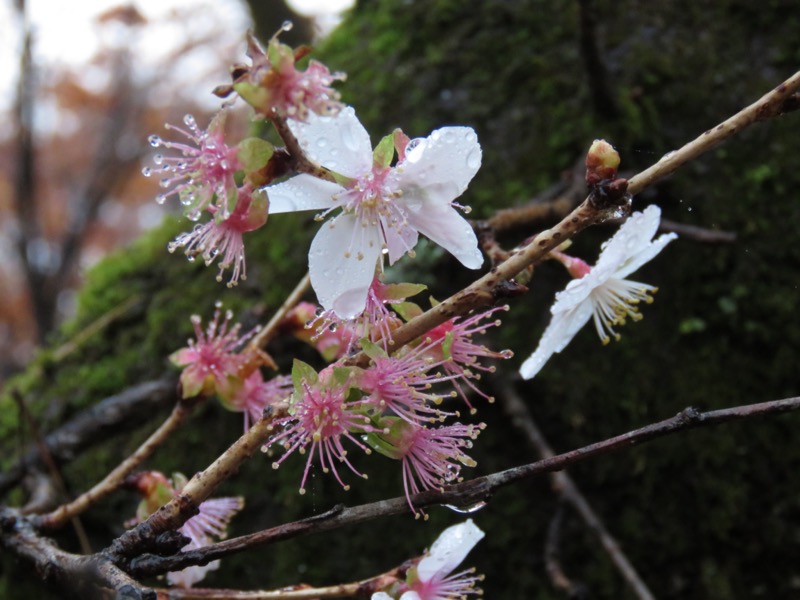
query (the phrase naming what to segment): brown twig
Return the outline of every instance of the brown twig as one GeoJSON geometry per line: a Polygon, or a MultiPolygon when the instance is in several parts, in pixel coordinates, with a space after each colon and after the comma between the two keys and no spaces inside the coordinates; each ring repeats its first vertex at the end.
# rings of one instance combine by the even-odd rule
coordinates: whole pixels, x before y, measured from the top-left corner
{"type": "Polygon", "coordinates": [[[659,231],[678,233],[681,238],[709,244],[727,244],[735,242],[738,235],[734,232],[715,230],[678,222],[662,218],[660,222],[659,231]]]}
{"type": "Polygon", "coordinates": [[[379,575],[361,581],[322,587],[314,587],[307,585],[297,585],[269,591],[247,591],[220,589],[161,589],[157,590],[160,600],[311,600],[333,598],[370,598],[372,594],[402,577],[405,570],[404,566],[400,566],[379,575]]]}
{"type": "MultiPolygon", "coordinates": [[[[426,332],[456,316],[464,315],[479,307],[488,305],[498,300],[498,291],[502,283],[513,278],[523,270],[540,261],[554,248],[588,226],[604,221],[608,215],[594,208],[590,197],[552,228],[541,232],[526,246],[470,285],[426,312],[414,318],[393,333],[395,351],[426,332]]],[[[676,151],[665,156],[654,165],[630,179],[627,185],[627,194],[634,195],[672,173],[684,164],[698,157],[731,136],[752,124],[781,114],[784,101],[800,87],[800,71],[789,79],[751,105],[676,151]]],[[[358,360],[366,362],[366,357],[362,355],[358,360]]]]}
{"type": "Polygon", "coordinates": [[[628,191],[633,196],[674,172],[680,167],[696,158],[752,124],[778,116],[786,112],[785,104],[800,87],[800,72],[797,72],[784,82],[752,104],[680,148],[663,156],[658,162],[629,180],[628,191]]]}
{"type": "MultiPolygon", "coordinates": [[[[800,410],[800,397],[786,399],[700,413],[695,408],[687,408],[673,417],[581,448],[532,463],[484,476],[446,488],[442,491],[428,491],[412,496],[411,501],[417,510],[445,504],[462,507],[471,507],[487,500],[497,489],[528,478],[561,470],[580,462],[685,430],[800,410]]],[[[407,513],[411,511],[405,496],[353,507],[337,506],[325,513],[251,534],[223,541],[200,549],[187,551],[173,556],[141,555],[129,561],[129,572],[139,576],[155,575],[184,568],[191,565],[202,564],[233,554],[313,533],[318,533],[365,522],[381,517],[407,513]]],[[[117,557],[125,557],[124,548],[130,545],[131,541],[120,538],[112,545],[112,551],[118,547],[117,557]]]]}
{"type": "Polygon", "coordinates": [[[170,415],[152,435],[140,445],[135,452],[128,457],[107,475],[104,479],[72,501],[41,517],[40,526],[46,530],[59,528],[68,520],[80,514],[119,488],[123,483],[126,477],[137,468],[182,425],[193,411],[198,402],[196,398],[186,400],[182,399],[177,402],[170,415]]]}
{"type": "Polygon", "coordinates": [[[257,335],[253,337],[249,344],[250,349],[257,349],[264,348],[274,335],[278,327],[287,314],[300,300],[310,287],[310,277],[308,272],[297,285],[264,328],[259,331],[257,335]]]}
{"type": "MultiPolygon", "coordinates": [[[[550,474],[553,488],[561,498],[576,510],[586,525],[594,534],[635,595],[640,600],[655,600],[652,593],[637,572],[614,538],[607,529],[570,476],[565,471],[557,471],[550,474]]],[[[505,411],[509,416],[513,425],[524,434],[525,438],[542,459],[548,459],[554,457],[555,453],[536,424],[528,408],[510,384],[498,379],[499,394],[505,411]]]]}
{"type": "Polygon", "coordinates": [[[582,600],[588,596],[583,585],[574,583],[568,578],[561,565],[559,557],[560,551],[561,527],[564,515],[563,505],[560,503],[548,527],[544,548],[545,569],[555,589],[565,593],[570,600],[582,600]]]}
{"type": "Polygon", "coordinates": [[[132,528],[113,541],[108,551],[111,556],[118,557],[132,556],[140,549],[150,547],[157,542],[156,538],[162,533],[179,528],[187,520],[197,513],[199,505],[224,481],[238,471],[239,467],[262,447],[273,430],[273,420],[284,415],[287,409],[285,403],[265,409],[264,416],[257,422],[206,469],[198,473],[187,483],[179,494],[153,514],[145,521],[132,528]]]}

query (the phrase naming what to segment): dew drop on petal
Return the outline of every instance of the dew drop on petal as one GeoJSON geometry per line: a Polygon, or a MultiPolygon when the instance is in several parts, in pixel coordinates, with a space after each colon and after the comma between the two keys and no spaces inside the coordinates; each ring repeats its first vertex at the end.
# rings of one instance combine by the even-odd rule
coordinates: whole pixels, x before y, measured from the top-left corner
{"type": "Polygon", "coordinates": [[[479,148],[474,148],[468,155],[466,161],[467,166],[471,169],[476,169],[480,167],[481,163],[481,152],[479,148]]]}

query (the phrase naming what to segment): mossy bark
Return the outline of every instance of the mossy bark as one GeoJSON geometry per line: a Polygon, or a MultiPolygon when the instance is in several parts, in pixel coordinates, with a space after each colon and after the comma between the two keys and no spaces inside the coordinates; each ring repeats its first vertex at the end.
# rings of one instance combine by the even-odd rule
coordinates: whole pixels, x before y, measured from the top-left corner
{"type": "MultiPolygon", "coordinates": [[[[329,66],[349,73],[342,90],[376,140],[398,126],[414,138],[445,124],[473,125],[484,147],[483,166],[464,199],[478,217],[535,195],[569,169],[596,137],[605,137],[621,151],[624,169],[637,171],[752,101],[798,68],[800,15],[790,2],[643,3],[629,0],[595,2],[596,33],[617,118],[598,108],[581,53],[578,2],[363,1],[320,51],[329,66]]],[[[641,322],[624,327],[622,341],[603,348],[587,329],[531,383],[518,386],[554,448],[566,450],[669,416],[690,405],[708,409],[796,395],[800,323],[796,316],[799,256],[796,145],[800,117],[791,115],[749,130],[635,200],[635,209],[657,202],[669,219],[738,233],[735,244],[711,246],[680,239],[635,277],[662,288],[641,322]]],[[[659,599],[786,598],[796,594],[800,503],[800,448],[793,444],[797,415],[683,434],[579,466],[571,473],[659,599]]],[[[212,271],[166,254],[164,245],[178,229],[172,222],[136,246],[104,261],[88,278],[77,318],[52,340],[53,349],[120,305],[129,307],[67,357],[55,362],[49,351],[17,382],[47,426],[132,383],[159,376],[167,368],[166,357],[190,335],[189,314],[209,315],[217,298],[236,311],[255,304],[262,316],[275,307],[302,275],[313,222],[282,214],[248,240],[248,281],[230,292],[215,282],[212,271]]],[[[463,517],[441,508],[422,523],[403,516],[354,529],[297,540],[227,561],[208,583],[221,586],[267,587],[305,581],[316,585],[352,580],[387,569],[429,545],[443,526],[463,517]]],[[[488,576],[484,586],[488,598],[558,598],[544,572],[542,543],[558,503],[544,478],[501,491],[474,519],[488,533],[469,560],[488,576]]],[[[316,472],[304,497],[297,494],[302,458],[296,457],[274,472],[269,458],[253,460],[222,492],[246,495],[247,511],[234,521],[234,534],[323,511],[338,502],[357,503],[401,493],[399,473],[376,460],[355,459],[371,477],[345,494],[332,479],[316,472]]],[[[240,419],[211,403],[148,467],[192,473],[235,438],[240,419]]],[[[529,295],[514,302],[496,346],[513,348],[519,357],[500,375],[506,378],[534,346],[548,319],[547,306],[567,277],[549,264],[539,268],[529,295]]],[[[600,598],[629,598],[629,591],[588,531],[569,513],[561,546],[563,568],[600,598]]],[[[480,405],[478,417],[489,425],[476,444],[477,475],[536,459],[496,405],[480,405]]],[[[427,278],[439,298],[469,276],[437,252],[423,250],[407,272],[427,278]]],[[[109,444],[67,469],[67,476],[76,491],[95,480],[134,443],[121,431],[120,443],[109,444]]],[[[134,509],[135,500],[121,497],[86,517],[106,539],[134,509]]],[[[591,261],[611,229],[600,227],[577,238],[573,251],[591,261]]],[[[3,405],[4,456],[13,455],[16,425],[12,404],[3,405]]]]}

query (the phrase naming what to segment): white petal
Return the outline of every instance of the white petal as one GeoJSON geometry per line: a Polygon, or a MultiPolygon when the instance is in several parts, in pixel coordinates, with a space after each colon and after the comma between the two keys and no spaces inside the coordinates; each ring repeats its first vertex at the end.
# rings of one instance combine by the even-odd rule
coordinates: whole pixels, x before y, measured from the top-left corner
{"type": "Polygon", "coordinates": [[[595,268],[616,270],[624,263],[644,250],[650,243],[657,230],[660,220],[660,210],[656,205],[651,205],[642,212],[634,212],[611,238],[602,245],[602,251],[595,268]]]}
{"type": "Polygon", "coordinates": [[[407,591],[402,594],[399,599],[400,600],[421,600],[421,598],[417,592],[412,590],[411,591],[407,591]]]}
{"type": "Polygon", "coordinates": [[[448,204],[463,193],[480,167],[482,159],[482,152],[474,130],[468,127],[444,127],[433,132],[426,139],[419,141],[416,147],[406,153],[406,159],[397,167],[402,181],[422,187],[449,182],[452,196],[441,199],[448,204]]]}
{"type": "Polygon", "coordinates": [[[569,310],[561,311],[554,315],[543,335],[536,350],[520,367],[520,373],[524,380],[532,379],[541,369],[554,353],[558,353],[566,347],[576,334],[589,320],[593,312],[591,300],[587,299],[569,310]]]}
{"type": "Polygon", "coordinates": [[[323,224],[312,242],[309,254],[309,271],[312,285],[320,303],[325,309],[332,309],[342,320],[357,317],[364,309],[368,290],[374,278],[377,260],[381,253],[381,240],[378,229],[371,227],[363,228],[353,214],[342,214],[323,224]]]}
{"type": "Polygon", "coordinates": [[[417,231],[409,227],[402,227],[399,229],[388,226],[384,227],[384,233],[389,254],[389,265],[393,264],[403,256],[407,251],[412,249],[416,246],[418,239],[418,235],[417,231]]]}
{"type": "Polygon", "coordinates": [[[418,563],[418,574],[421,581],[430,581],[434,576],[438,575],[442,578],[453,571],[463,560],[470,551],[485,535],[470,519],[463,523],[452,526],[443,531],[432,546],[428,555],[418,563]]]}
{"type": "Polygon", "coordinates": [[[290,129],[309,158],[325,167],[349,177],[359,177],[370,171],[372,164],[372,147],[369,135],[357,118],[352,107],[346,106],[334,117],[322,117],[313,113],[309,114],[308,124],[289,119],[290,129]]]}
{"type": "Polygon", "coordinates": [[[674,233],[668,233],[660,236],[636,255],[619,267],[616,273],[615,277],[620,278],[624,278],[636,271],[643,265],[648,262],[653,258],[671,241],[679,237],[674,233]]]}
{"type": "MultiPolygon", "coordinates": [[[[410,225],[455,256],[465,267],[472,269],[478,269],[483,264],[483,256],[478,247],[477,238],[471,226],[458,211],[447,204],[438,203],[425,196],[419,196],[420,203],[417,207],[413,202],[409,204],[408,219],[410,225]]],[[[428,188],[424,190],[418,190],[419,194],[432,190],[428,188]]]]}
{"type": "Polygon", "coordinates": [[[371,600],[394,600],[390,595],[385,592],[380,592],[372,593],[371,600]]]}
{"type": "Polygon", "coordinates": [[[344,189],[337,184],[317,178],[307,174],[300,174],[281,183],[263,188],[267,193],[269,200],[269,213],[273,214],[309,210],[321,210],[333,207],[332,196],[344,189]]]}

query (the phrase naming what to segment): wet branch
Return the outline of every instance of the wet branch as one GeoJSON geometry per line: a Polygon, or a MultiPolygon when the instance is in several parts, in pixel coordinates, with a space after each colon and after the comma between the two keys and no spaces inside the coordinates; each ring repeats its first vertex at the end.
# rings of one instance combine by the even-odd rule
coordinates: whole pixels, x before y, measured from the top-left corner
{"type": "MultiPolygon", "coordinates": [[[[587,459],[612,453],[645,442],[695,428],[715,426],[723,423],[791,412],[800,409],[800,397],[785,399],[700,413],[696,408],[687,408],[671,418],[571,451],[532,463],[484,476],[436,491],[431,490],[412,496],[411,500],[418,510],[443,504],[468,507],[487,501],[497,489],[525,479],[562,470],[587,459]]],[[[198,549],[170,556],[142,555],[130,560],[126,570],[139,577],[159,574],[184,568],[191,565],[204,564],[219,558],[301,536],[318,533],[373,520],[377,518],[408,513],[410,509],[405,496],[352,507],[337,506],[325,513],[251,534],[230,539],[198,549]]]]}
{"type": "Polygon", "coordinates": [[[128,457],[114,469],[100,482],[71,502],[61,506],[47,515],[43,515],[40,524],[43,529],[56,529],[83,512],[122,486],[126,477],[136,469],[186,421],[202,398],[179,399],[172,412],[156,431],[145,440],[134,453],[128,457]]]}
{"type": "MultiPolygon", "coordinates": [[[[638,600],[656,600],[621,548],[616,540],[606,528],[603,522],[594,511],[573,480],[565,471],[557,471],[550,474],[552,487],[556,493],[580,515],[586,525],[594,534],[638,600]]],[[[511,385],[504,381],[498,381],[499,393],[505,411],[509,416],[513,425],[522,432],[532,448],[544,459],[553,458],[555,454],[537,425],[526,405],[511,385]]]]}

